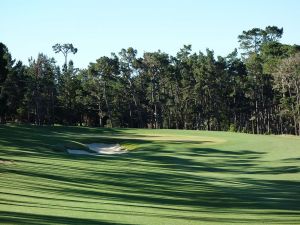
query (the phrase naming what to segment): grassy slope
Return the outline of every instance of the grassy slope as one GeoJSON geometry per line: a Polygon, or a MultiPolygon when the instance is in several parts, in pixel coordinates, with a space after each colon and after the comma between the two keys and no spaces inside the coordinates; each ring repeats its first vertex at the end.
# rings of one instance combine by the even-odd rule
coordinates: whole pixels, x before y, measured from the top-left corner
{"type": "Polygon", "coordinates": [[[264,136],[217,132],[162,130],[114,129],[77,128],[67,127],[38,128],[22,126],[0,126],[0,224],[7,224],[173,224],[300,224],[300,139],[296,137],[264,136]],[[93,142],[118,142],[134,150],[125,155],[96,157],[86,156],[73,156],[57,151],[57,146],[72,143],[90,143],[93,142]]]}

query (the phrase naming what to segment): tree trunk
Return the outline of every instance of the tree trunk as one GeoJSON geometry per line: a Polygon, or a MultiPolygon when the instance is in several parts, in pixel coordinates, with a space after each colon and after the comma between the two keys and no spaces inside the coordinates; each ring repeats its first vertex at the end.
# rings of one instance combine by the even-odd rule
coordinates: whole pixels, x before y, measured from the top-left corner
{"type": "Polygon", "coordinates": [[[104,82],[103,93],[103,95],[105,102],[108,112],[110,124],[110,127],[112,127],[112,114],[109,103],[108,102],[107,96],[106,93],[106,82],[104,82]]]}
{"type": "Polygon", "coordinates": [[[142,115],[140,107],[140,101],[139,101],[137,96],[136,93],[135,88],[132,83],[132,81],[128,78],[130,90],[131,90],[131,94],[133,99],[133,101],[137,110],[139,123],[138,127],[141,128],[145,127],[144,126],[143,122],[142,115]]]}
{"type": "Polygon", "coordinates": [[[98,106],[98,110],[99,122],[99,126],[102,127],[103,127],[103,123],[102,119],[103,115],[102,116],[101,102],[99,102],[98,106]]]}

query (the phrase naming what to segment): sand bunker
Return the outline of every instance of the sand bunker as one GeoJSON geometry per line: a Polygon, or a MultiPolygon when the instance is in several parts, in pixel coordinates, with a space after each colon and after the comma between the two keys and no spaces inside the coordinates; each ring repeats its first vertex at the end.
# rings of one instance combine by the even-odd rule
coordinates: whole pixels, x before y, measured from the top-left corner
{"type": "Polygon", "coordinates": [[[14,162],[10,160],[6,160],[0,159],[0,164],[4,164],[7,165],[15,163],[14,162]]]}
{"type": "Polygon", "coordinates": [[[104,154],[110,154],[108,155],[119,154],[123,154],[127,152],[128,151],[124,149],[118,144],[109,144],[97,143],[94,143],[90,144],[85,145],[88,147],[90,151],[81,150],[71,149],[67,149],[67,152],[70,154],[83,155],[89,155],[96,156],[104,154]]]}

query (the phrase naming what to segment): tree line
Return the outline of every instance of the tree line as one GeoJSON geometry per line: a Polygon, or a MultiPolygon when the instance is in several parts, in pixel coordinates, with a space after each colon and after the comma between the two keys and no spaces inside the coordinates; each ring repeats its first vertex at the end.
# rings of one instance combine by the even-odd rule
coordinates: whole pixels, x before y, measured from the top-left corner
{"type": "Polygon", "coordinates": [[[71,44],[57,44],[53,46],[54,52],[65,56],[65,62],[62,67],[58,66],[54,58],[50,58],[44,54],[39,54],[36,59],[30,58],[28,65],[24,65],[21,61],[14,60],[4,44],[0,42],[0,123],[15,122],[41,125],[45,124],[50,125],[54,124],[109,127],[128,127],[149,128],[188,129],[232,131],[260,134],[293,134],[300,135],[300,46],[283,44],[280,40],[283,34],[283,29],[275,26],[269,26],[263,29],[257,28],[242,32],[238,37],[241,54],[236,49],[225,57],[215,56],[213,50],[208,49],[204,52],[193,53],[191,45],[184,45],[175,56],[160,51],[152,52],[145,52],[142,57],[138,57],[137,50],[133,48],[123,49],[117,54],[113,53],[110,57],[104,56],[89,64],[87,68],[79,70],[68,57],[69,53],[77,54],[77,49],[71,44]]]}

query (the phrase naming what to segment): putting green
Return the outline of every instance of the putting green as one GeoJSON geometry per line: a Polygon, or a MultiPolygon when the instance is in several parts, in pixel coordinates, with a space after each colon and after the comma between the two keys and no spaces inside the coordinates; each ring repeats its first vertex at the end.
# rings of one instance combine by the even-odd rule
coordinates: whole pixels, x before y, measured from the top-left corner
{"type": "Polygon", "coordinates": [[[300,138],[291,136],[263,136],[222,132],[132,129],[106,129],[71,127],[0,126],[0,224],[7,224],[175,224],[300,224],[300,138]],[[119,143],[131,151],[121,155],[106,155],[102,157],[68,155],[62,150],[67,146],[78,146],[83,148],[88,143],[119,143]]]}

